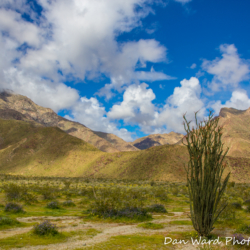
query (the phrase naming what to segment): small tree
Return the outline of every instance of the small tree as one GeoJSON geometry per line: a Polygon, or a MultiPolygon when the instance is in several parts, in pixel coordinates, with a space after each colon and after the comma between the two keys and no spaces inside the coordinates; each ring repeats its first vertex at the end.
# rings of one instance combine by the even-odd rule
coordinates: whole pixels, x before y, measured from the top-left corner
{"type": "Polygon", "coordinates": [[[184,120],[184,127],[187,134],[184,138],[186,139],[186,145],[182,139],[182,143],[187,146],[190,158],[188,164],[188,168],[186,168],[189,193],[191,218],[194,228],[200,236],[208,236],[210,232],[214,229],[213,226],[220,214],[228,204],[218,205],[224,192],[230,176],[230,172],[222,183],[222,176],[226,163],[223,161],[228,151],[228,148],[223,155],[223,145],[221,141],[222,133],[222,127],[218,126],[219,118],[213,118],[212,112],[211,110],[208,119],[198,124],[197,117],[197,112],[195,113],[196,129],[190,129],[190,122],[187,121],[185,115],[183,116],[184,120]]]}

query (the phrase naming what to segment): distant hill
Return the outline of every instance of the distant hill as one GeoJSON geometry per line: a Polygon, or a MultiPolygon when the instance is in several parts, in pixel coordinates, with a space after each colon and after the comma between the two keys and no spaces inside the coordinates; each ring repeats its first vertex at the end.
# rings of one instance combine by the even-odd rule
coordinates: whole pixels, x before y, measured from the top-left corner
{"type": "Polygon", "coordinates": [[[167,134],[152,134],[148,136],[140,138],[134,141],[132,144],[136,147],[142,150],[145,149],[155,146],[166,145],[170,144],[174,144],[181,140],[182,139],[184,135],[183,135],[179,133],[171,132],[167,134]]]}
{"type": "Polygon", "coordinates": [[[46,127],[32,121],[28,122],[15,120],[6,120],[0,119],[0,173],[11,173],[29,175],[59,175],[64,176],[81,175],[85,167],[99,156],[103,154],[100,150],[90,144],[68,134],[56,127],[46,127]]]}
{"type": "Polygon", "coordinates": [[[222,108],[219,115],[220,120],[219,125],[223,126],[223,135],[222,140],[224,144],[224,147],[229,147],[228,156],[237,157],[244,157],[250,158],[250,108],[246,110],[239,110],[232,108],[222,108]]]}
{"type": "MultiPolygon", "coordinates": [[[[0,173],[39,176],[63,176],[74,177],[78,176],[90,178],[131,179],[139,179],[184,182],[186,181],[186,173],[183,165],[188,163],[189,157],[186,146],[176,145],[164,145],[147,149],[142,151],[118,152],[112,153],[102,152],[92,145],[66,133],[57,127],[46,127],[33,121],[11,120],[0,119],[0,173]]],[[[225,171],[225,174],[231,171],[232,175],[231,181],[242,182],[250,182],[250,159],[241,157],[227,157],[228,166],[225,171]]]]}
{"type": "Polygon", "coordinates": [[[2,92],[0,95],[0,118],[5,119],[10,119],[28,121],[34,121],[42,125],[47,127],[54,126],[58,127],[63,130],[67,133],[78,138],[83,140],[91,144],[96,147],[102,151],[107,152],[132,151],[138,151],[138,149],[129,143],[114,135],[101,132],[93,131],[82,124],[68,120],[62,117],[57,115],[52,109],[46,108],[37,105],[25,96],[2,92]]]}

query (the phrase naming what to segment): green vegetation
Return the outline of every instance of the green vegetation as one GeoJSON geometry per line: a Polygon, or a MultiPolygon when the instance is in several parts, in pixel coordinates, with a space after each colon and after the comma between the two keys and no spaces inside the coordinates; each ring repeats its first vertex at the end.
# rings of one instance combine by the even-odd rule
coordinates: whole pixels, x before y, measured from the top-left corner
{"type": "Polygon", "coordinates": [[[197,111],[195,115],[197,129],[190,129],[190,122],[187,121],[185,115],[184,118],[185,122],[184,127],[187,134],[185,138],[187,142],[186,146],[188,148],[190,159],[188,163],[187,174],[187,178],[190,200],[190,209],[192,222],[195,229],[201,236],[208,236],[213,229],[213,226],[226,205],[224,204],[220,207],[218,207],[219,203],[226,188],[230,175],[229,173],[222,183],[222,176],[225,166],[223,162],[228,150],[223,155],[223,145],[221,140],[222,134],[222,127],[218,127],[219,118],[213,120],[212,112],[210,112],[208,120],[198,124],[197,117],[197,111]]]}
{"type": "Polygon", "coordinates": [[[137,226],[140,227],[147,229],[153,229],[157,230],[158,229],[163,229],[164,227],[164,225],[162,224],[156,224],[151,222],[148,222],[140,224],[137,226]]]}
{"type": "MultiPolygon", "coordinates": [[[[59,243],[68,244],[67,241],[87,240],[100,233],[93,228],[89,229],[88,226],[98,223],[109,228],[118,227],[117,233],[125,225],[139,231],[133,235],[126,235],[113,237],[111,232],[106,241],[92,247],[87,244],[82,249],[138,249],[173,249],[172,245],[163,245],[165,236],[182,239],[189,239],[198,235],[193,232],[189,234],[192,223],[188,216],[189,212],[188,193],[186,183],[174,183],[154,181],[153,186],[151,180],[146,181],[134,180],[112,180],[83,178],[39,177],[34,177],[6,175],[0,175],[0,204],[8,204],[6,193],[10,190],[3,188],[14,182],[16,190],[25,186],[29,194],[37,198],[35,202],[27,203],[21,197],[17,203],[24,208],[25,213],[12,213],[4,211],[6,205],[0,206],[0,218],[4,218],[0,227],[0,238],[4,235],[1,230],[24,227],[24,234],[1,238],[0,247],[4,249],[42,245],[46,250],[46,245],[59,243]],[[49,219],[59,233],[38,234],[34,233],[34,228],[39,226],[42,232],[48,232],[50,227],[43,224],[49,219]],[[46,205],[56,200],[61,208],[57,209],[46,208],[46,205]],[[44,194],[45,186],[48,193],[53,193],[55,200],[45,199],[44,194]],[[70,185],[66,188],[65,180],[69,181],[70,185]],[[173,193],[174,188],[178,189],[178,194],[173,193]],[[151,236],[153,229],[156,234],[151,236]],[[26,220],[27,216],[31,220],[26,220]]],[[[217,237],[226,230],[231,230],[232,234],[227,234],[229,238],[234,232],[249,237],[250,213],[246,212],[247,202],[250,198],[245,191],[250,189],[250,185],[235,183],[234,187],[228,185],[222,198],[222,203],[228,202],[228,206],[223,211],[215,224],[217,237]],[[242,205],[242,209],[238,209],[232,204],[236,202],[242,205]]],[[[130,228],[126,234],[131,234],[130,228]]],[[[110,230],[102,230],[107,232],[110,230]]]]}
{"type": "MultiPolygon", "coordinates": [[[[102,152],[91,145],[75,137],[71,136],[58,128],[52,127],[45,127],[34,122],[28,122],[16,120],[6,120],[0,119],[0,137],[2,138],[0,152],[0,173],[33,176],[61,176],[76,177],[84,176],[91,179],[96,178],[101,179],[120,179],[182,182],[186,182],[186,174],[183,165],[188,163],[188,149],[182,145],[165,145],[151,148],[139,151],[108,153],[102,152]]],[[[226,167],[225,172],[226,174],[230,169],[235,170],[232,175],[231,179],[237,182],[244,180],[249,183],[250,168],[249,170],[250,158],[225,157],[229,167],[226,167]]],[[[26,203],[32,202],[37,197],[31,197],[29,193],[21,192],[22,200],[26,200],[26,203]]],[[[65,190],[73,184],[69,178],[64,178],[64,185],[65,190]]],[[[46,192],[46,186],[44,190],[45,199],[55,199],[54,194],[46,192]]],[[[172,192],[178,195],[179,190],[173,187],[172,192]]]]}
{"type": "Polygon", "coordinates": [[[42,236],[47,235],[51,235],[53,236],[59,233],[57,228],[56,225],[51,223],[51,222],[47,220],[43,222],[42,222],[39,224],[38,224],[33,227],[33,232],[34,234],[42,236]]]}

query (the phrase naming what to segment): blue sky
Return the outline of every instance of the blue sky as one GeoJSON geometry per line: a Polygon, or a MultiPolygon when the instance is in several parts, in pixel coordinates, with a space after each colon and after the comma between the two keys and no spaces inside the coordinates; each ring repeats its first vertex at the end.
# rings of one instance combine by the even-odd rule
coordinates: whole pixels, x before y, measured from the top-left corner
{"type": "Polygon", "coordinates": [[[168,133],[172,131],[184,133],[182,116],[185,112],[188,119],[193,119],[195,111],[199,110],[199,119],[203,119],[212,108],[217,116],[222,107],[231,107],[244,110],[250,107],[250,88],[249,81],[250,71],[249,22],[250,2],[243,0],[238,1],[228,0],[106,0],[1,0],[0,7],[0,89],[7,89],[26,96],[39,105],[50,108],[62,116],[77,121],[94,130],[113,133],[128,141],[153,133],[168,133]]]}

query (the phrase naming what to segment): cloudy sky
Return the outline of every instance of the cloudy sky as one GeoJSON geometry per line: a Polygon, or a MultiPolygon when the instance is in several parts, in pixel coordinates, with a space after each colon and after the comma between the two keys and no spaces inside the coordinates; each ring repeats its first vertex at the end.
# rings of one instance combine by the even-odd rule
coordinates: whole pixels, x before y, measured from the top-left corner
{"type": "Polygon", "coordinates": [[[0,89],[7,89],[26,96],[39,105],[51,108],[60,115],[79,122],[94,130],[113,133],[128,141],[153,133],[167,133],[172,131],[184,133],[182,115],[186,113],[188,120],[193,119],[195,110],[201,119],[208,114],[208,110],[213,109],[217,116],[222,107],[231,107],[244,110],[250,107],[250,48],[249,44],[250,2],[245,0],[75,0],[0,0],[0,89]]]}

